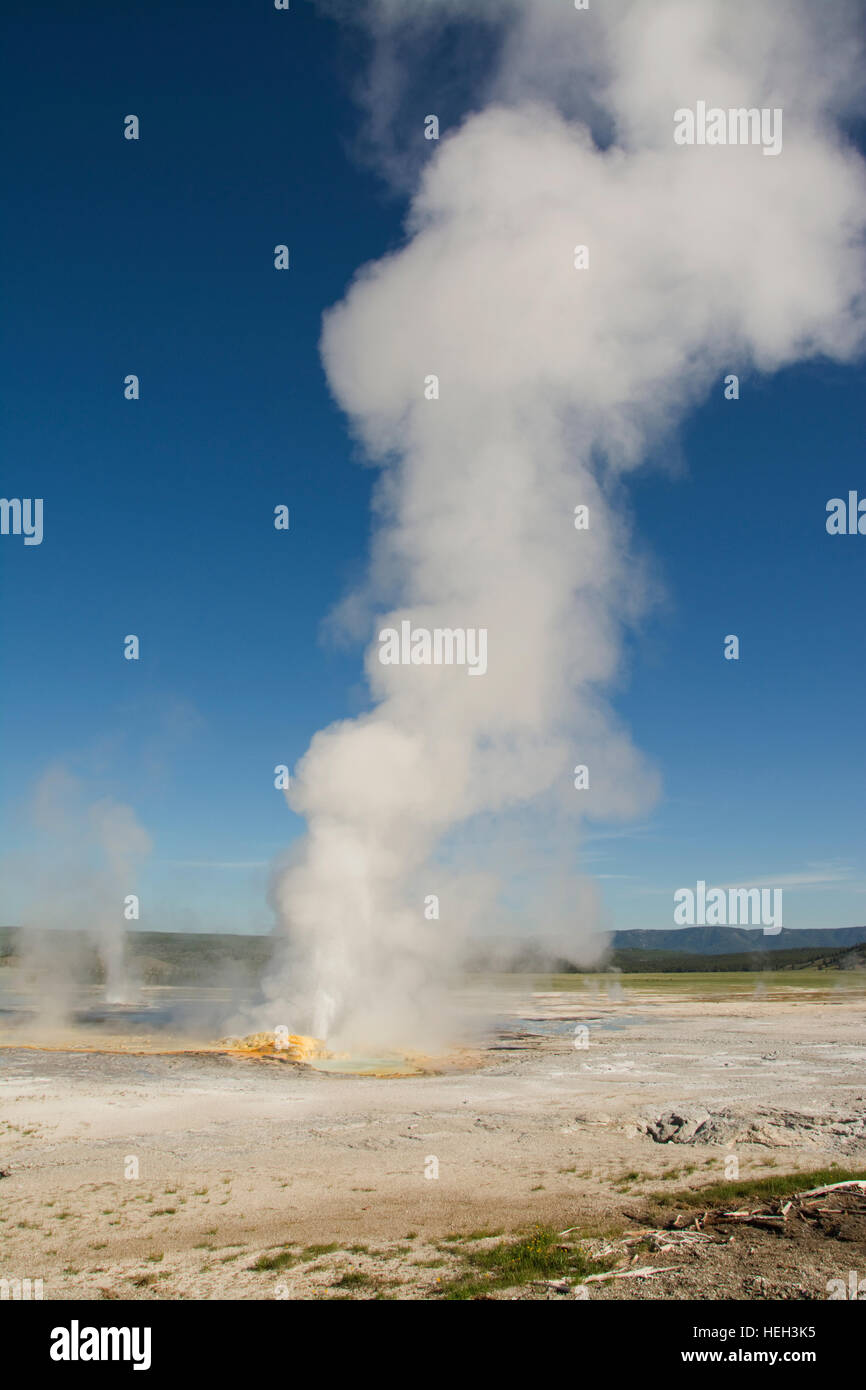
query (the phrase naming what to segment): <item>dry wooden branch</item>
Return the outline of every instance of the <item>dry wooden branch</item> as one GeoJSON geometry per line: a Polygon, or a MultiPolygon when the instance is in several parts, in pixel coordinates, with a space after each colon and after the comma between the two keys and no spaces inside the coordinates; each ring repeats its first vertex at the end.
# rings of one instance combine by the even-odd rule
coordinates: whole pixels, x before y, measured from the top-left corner
{"type": "Polygon", "coordinates": [[[794,1194],[795,1199],[799,1199],[820,1196],[830,1192],[845,1189],[855,1189],[862,1193],[866,1193],[866,1180],[847,1180],[841,1182],[827,1185],[799,1192],[794,1194]]]}

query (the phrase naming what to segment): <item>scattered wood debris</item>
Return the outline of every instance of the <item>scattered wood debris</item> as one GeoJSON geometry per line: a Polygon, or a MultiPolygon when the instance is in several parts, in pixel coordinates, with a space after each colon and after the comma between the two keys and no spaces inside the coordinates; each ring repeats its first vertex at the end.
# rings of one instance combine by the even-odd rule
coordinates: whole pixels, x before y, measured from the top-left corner
{"type": "Polygon", "coordinates": [[[743,1205],[732,1209],[709,1209],[678,1213],[663,1227],[654,1226],[645,1213],[627,1213],[641,1228],[619,1236],[579,1237],[579,1226],[559,1232],[560,1237],[572,1241],[594,1259],[608,1262],[611,1268],[580,1280],[540,1280],[535,1282],[555,1293],[588,1296],[577,1292],[584,1286],[622,1280],[641,1281],[688,1268],[695,1274],[702,1265],[715,1266],[717,1247],[732,1247],[747,1229],[752,1227],[783,1236],[812,1239],[826,1237],[839,1238],[845,1229],[845,1217],[861,1224],[866,1217],[866,1180],[854,1179],[771,1198],[742,1198],[743,1205]],[[639,1262],[649,1255],[670,1255],[688,1258],[688,1264],[654,1265],[639,1262]]]}
{"type": "MultiPolygon", "coordinates": [[[[781,1231],[789,1229],[789,1221],[796,1219],[806,1221],[828,1215],[843,1216],[850,1215],[852,1211],[866,1213],[866,1180],[854,1179],[793,1193],[787,1200],[775,1199],[763,1202],[760,1207],[705,1212],[694,1224],[698,1230],[706,1221],[710,1224],[735,1222],[781,1231]],[[848,1199],[847,1205],[832,1207],[817,1205],[820,1198],[833,1192],[841,1199],[848,1199]]],[[[682,1219],[678,1215],[672,1226],[678,1226],[682,1219]]]]}

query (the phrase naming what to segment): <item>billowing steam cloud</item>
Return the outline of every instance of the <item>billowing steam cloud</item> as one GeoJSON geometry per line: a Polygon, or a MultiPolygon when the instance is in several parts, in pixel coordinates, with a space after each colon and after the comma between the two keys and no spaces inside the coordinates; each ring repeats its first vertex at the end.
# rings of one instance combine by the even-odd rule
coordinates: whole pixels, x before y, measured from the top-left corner
{"type": "MultiPolygon", "coordinates": [[[[478,88],[490,102],[427,150],[401,249],[360,271],[343,302],[326,316],[321,348],[329,383],[369,455],[383,466],[369,584],[343,611],[373,639],[365,662],[374,707],[317,734],[297,770],[290,802],[307,819],[307,837],[276,891],[292,947],[286,971],[271,984],[273,1002],[313,1001],[314,1014],[293,1023],[353,1044],[417,1042],[425,1027],[426,982],[455,937],[480,919],[537,910],[540,926],[570,924],[575,936],[592,925],[591,895],[557,853],[554,873],[534,883],[532,862],[508,849],[539,835],[558,847],[556,824],[580,816],[631,816],[653,795],[654,780],[603,699],[619,668],[622,625],[639,614],[647,589],[630,547],[618,483],[725,372],[771,371],[808,356],[851,357],[862,345],[864,165],[838,131],[834,110],[849,93],[853,39],[835,32],[849,13],[841,6],[818,33],[805,5],[741,6],[687,0],[596,6],[589,13],[530,0],[525,5],[478,5],[475,16],[498,14],[496,70],[478,88]],[[772,159],[755,146],[681,146],[673,143],[674,111],[697,104],[784,109],[784,149],[772,159]],[[487,629],[488,673],[472,679],[464,666],[381,665],[376,635],[408,619],[418,628],[487,629]],[[590,791],[574,791],[571,769],[580,762],[590,770],[590,791]],[[439,894],[441,919],[425,920],[424,899],[439,894]],[[589,530],[572,525],[577,505],[589,506],[589,530]],[[575,269],[575,246],[588,247],[588,269],[575,269]],[[438,400],[424,388],[437,375],[438,400]]],[[[444,3],[408,7],[383,1],[367,9],[377,44],[405,57],[433,20],[441,24],[460,7],[444,3]]],[[[383,89],[379,63],[370,97],[399,106],[406,91],[383,89]]]]}

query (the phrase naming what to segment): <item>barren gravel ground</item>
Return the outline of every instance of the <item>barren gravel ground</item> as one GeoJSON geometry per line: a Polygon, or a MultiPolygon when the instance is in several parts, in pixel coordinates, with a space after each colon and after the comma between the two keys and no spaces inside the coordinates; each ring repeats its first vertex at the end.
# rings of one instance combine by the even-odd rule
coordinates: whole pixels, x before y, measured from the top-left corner
{"type": "MultiPolygon", "coordinates": [[[[541,1224],[621,1237],[654,1226],[646,1217],[646,1194],[723,1178],[726,1156],[738,1158],[740,1179],[829,1165],[866,1166],[866,1014],[862,984],[853,979],[837,989],[696,999],[682,992],[631,992],[627,980],[619,998],[573,989],[532,994],[530,985],[484,997],[491,1016],[512,1017],[476,1055],[464,1051],[444,1074],[385,1079],[324,1074],[295,1064],[204,1052],[177,1055],[31,1049],[6,1031],[0,1064],[0,1276],[43,1278],[45,1298],[435,1297],[481,1232],[513,1233],[541,1224]],[[254,1269],[256,1261],[290,1248],[281,1269],[254,1269]],[[576,1024],[588,1028],[588,1048],[574,1047],[576,1024]]],[[[826,1297],[826,1279],[866,1271],[866,1246],[856,1222],[844,1238],[794,1240],[751,1228],[702,1247],[641,1256],[642,1263],[678,1266],[671,1274],[592,1285],[591,1297],[826,1297]]],[[[539,1285],[496,1296],[573,1297],[539,1285]]]]}

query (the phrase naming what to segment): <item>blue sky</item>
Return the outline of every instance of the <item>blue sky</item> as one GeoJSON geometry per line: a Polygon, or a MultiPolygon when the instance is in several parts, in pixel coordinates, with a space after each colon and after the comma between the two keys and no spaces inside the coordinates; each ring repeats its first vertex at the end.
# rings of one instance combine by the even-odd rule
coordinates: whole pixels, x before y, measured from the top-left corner
{"type": "MultiPolygon", "coordinates": [[[[352,48],[304,2],[283,14],[260,4],[14,7],[9,79],[2,97],[9,129],[3,254],[8,283],[3,342],[3,496],[45,498],[44,544],[0,536],[2,837],[13,864],[3,876],[0,920],[15,920],[28,889],[13,861],[32,836],[27,807],[38,778],[57,762],[81,778],[89,798],[110,795],[131,805],[155,842],[140,884],[144,927],[267,931],[268,866],[302,827],[273,786],[274,764],[294,764],[318,727],[364,708],[360,649],[336,650],[320,640],[321,622],[365,566],[372,481],[328,392],[317,349],[322,311],[339,299],[358,266],[398,244],[405,205],[357,158],[358,115],[351,98],[352,48]],[[140,635],[141,661],[122,660],[123,635],[140,635]],[[273,270],[273,246],[290,245],[292,270],[273,270]],[[141,140],[123,140],[123,116],[140,115],[141,140]],[[291,531],[273,530],[273,507],[290,506],[291,531]],[[136,372],[142,399],[124,401],[123,378],[136,372]]],[[[676,452],[653,460],[627,483],[637,536],[665,596],[629,643],[614,707],[664,779],[661,801],[641,824],[593,827],[582,862],[601,882],[609,926],[671,927],[673,889],[696,882],[784,885],[786,926],[850,926],[866,922],[866,875],[862,833],[864,652],[860,608],[865,538],[826,535],[825,502],[858,487],[863,494],[864,370],[815,363],[768,379],[743,377],[739,402],[724,401],[721,387],[688,419],[676,452]],[[741,637],[739,663],[721,656],[726,633],[741,637]]]]}

